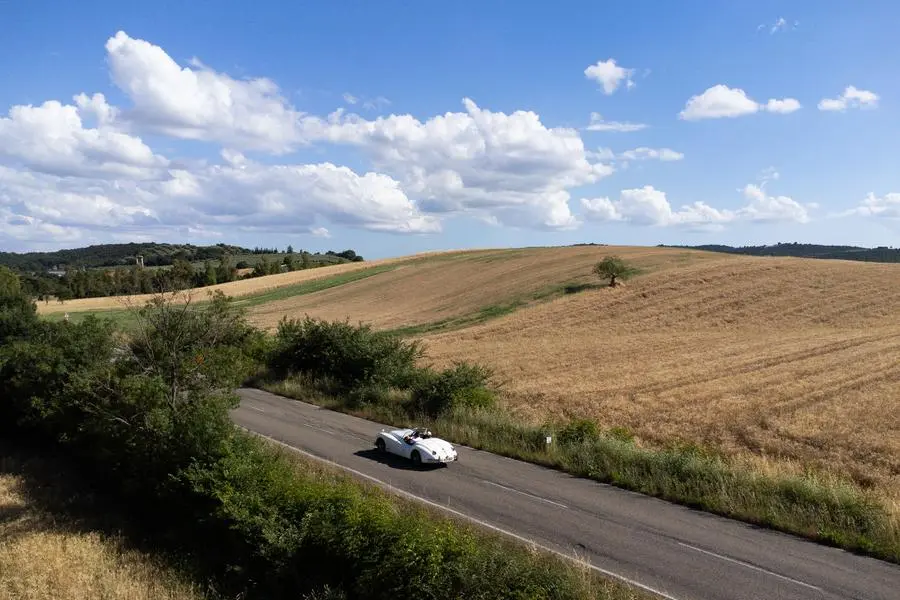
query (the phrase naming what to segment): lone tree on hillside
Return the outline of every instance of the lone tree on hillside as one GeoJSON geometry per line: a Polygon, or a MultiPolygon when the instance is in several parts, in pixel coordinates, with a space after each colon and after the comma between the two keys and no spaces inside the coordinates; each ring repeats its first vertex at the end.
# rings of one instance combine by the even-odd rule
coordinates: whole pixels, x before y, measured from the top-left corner
{"type": "Polygon", "coordinates": [[[636,269],[630,267],[620,258],[616,256],[608,256],[594,266],[593,272],[597,274],[602,279],[608,279],[610,287],[615,287],[617,284],[617,279],[625,280],[636,273],[636,269]]]}

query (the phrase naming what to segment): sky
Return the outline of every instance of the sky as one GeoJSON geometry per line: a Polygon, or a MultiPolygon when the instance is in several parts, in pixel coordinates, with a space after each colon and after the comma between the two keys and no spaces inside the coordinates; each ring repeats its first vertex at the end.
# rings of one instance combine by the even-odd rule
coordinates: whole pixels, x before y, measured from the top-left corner
{"type": "Polygon", "coordinates": [[[572,243],[753,245],[783,242],[897,246],[900,239],[900,164],[896,152],[900,121],[900,55],[895,48],[900,6],[897,2],[818,0],[571,2],[395,2],[155,1],[151,3],[0,0],[0,250],[21,252],[135,241],[355,250],[370,259],[438,249],[567,245],[572,243]]]}

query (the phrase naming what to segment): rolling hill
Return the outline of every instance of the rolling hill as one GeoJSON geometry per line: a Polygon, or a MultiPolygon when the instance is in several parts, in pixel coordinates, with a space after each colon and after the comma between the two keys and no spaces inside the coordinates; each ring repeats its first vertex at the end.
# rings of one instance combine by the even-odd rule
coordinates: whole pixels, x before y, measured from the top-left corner
{"type": "MultiPolygon", "coordinates": [[[[642,444],[660,446],[683,440],[720,450],[766,469],[800,469],[811,466],[842,475],[900,499],[900,296],[900,265],[852,261],[748,256],[671,248],[577,246],[444,252],[301,271],[215,286],[246,304],[253,322],[271,330],[282,316],[310,316],[366,322],[422,339],[430,362],[443,366],[454,360],[474,360],[493,367],[505,384],[502,402],[508,410],[536,424],[549,419],[589,417],[604,425],[628,428],[642,444]],[[619,288],[603,287],[591,273],[591,266],[607,254],[618,254],[641,272],[619,288]]],[[[117,299],[89,299],[40,306],[41,313],[112,309],[117,299]]]]}

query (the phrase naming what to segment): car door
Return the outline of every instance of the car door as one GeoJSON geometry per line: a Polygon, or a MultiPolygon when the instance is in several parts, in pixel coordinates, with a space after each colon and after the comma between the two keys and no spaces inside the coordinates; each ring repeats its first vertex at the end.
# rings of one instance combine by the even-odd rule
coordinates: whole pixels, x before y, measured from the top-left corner
{"type": "Polygon", "coordinates": [[[401,456],[405,458],[409,457],[409,446],[400,438],[390,433],[383,436],[386,440],[386,448],[390,453],[401,456]]]}

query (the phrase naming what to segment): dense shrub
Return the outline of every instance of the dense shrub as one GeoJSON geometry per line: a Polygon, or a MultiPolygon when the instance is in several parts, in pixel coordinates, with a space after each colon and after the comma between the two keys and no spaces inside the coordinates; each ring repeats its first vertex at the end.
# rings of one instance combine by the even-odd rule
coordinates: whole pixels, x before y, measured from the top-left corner
{"type": "Polygon", "coordinates": [[[292,373],[310,374],[319,377],[327,377],[343,388],[349,390],[369,386],[392,386],[405,387],[416,372],[416,360],[423,354],[419,344],[407,342],[394,335],[374,330],[368,325],[353,326],[348,322],[328,322],[307,317],[303,320],[284,319],[279,323],[269,364],[270,369],[276,374],[282,376],[292,373]]]}
{"type": "Polygon", "coordinates": [[[578,419],[570,422],[559,430],[558,437],[559,444],[568,445],[581,444],[588,441],[593,441],[597,439],[599,435],[599,431],[595,422],[584,419],[578,419]]]}
{"type": "Polygon", "coordinates": [[[584,598],[584,585],[556,560],[538,555],[444,519],[436,520],[424,511],[391,500],[385,493],[365,489],[343,478],[298,476],[296,466],[278,451],[264,447],[258,440],[239,434],[232,438],[231,448],[213,468],[188,470],[187,476],[194,492],[209,499],[217,527],[230,523],[230,528],[207,533],[205,537],[217,541],[209,546],[209,561],[220,561],[242,572],[242,577],[254,581],[253,597],[287,597],[294,589],[324,590],[327,586],[344,591],[348,598],[392,599],[399,595],[427,599],[450,598],[584,598]],[[241,564],[232,561],[241,556],[241,564]]]}
{"type": "Polygon", "coordinates": [[[486,367],[465,362],[456,362],[453,367],[440,371],[423,368],[413,385],[412,398],[414,408],[431,416],[436,416],[456,409],[489,408],[493,406],[495,401],[495,394],[489,386],[493,375],[492,371],[486,367]]]}
{"type": "MultiPolygon", "coordinates": [[[[225,298],[219,294],[204,306],[176,305],[159,298],[137,312],[135,333],[124,339],[109,322],[90,317],[79,323],[30,321],[26,309],[0,347],[0,426],[44,444],[57,443],[96,487],[118,501],[149,539],[193,556],[200,573],[210,576],[220,594],[248,598],[317,598],[388,599],[400,594],[420,598],[584,598],[589,584],[560,561],[543,557],[422,512],[344,479],[318,474],[307,464],[295,464],[253,436],[239,432],[227,416],[237,399],[232,389],[257,368],[257,359],[269,353],[266,341],[225,298]]],[[[306,370],[336,378],[345,367],[352,375],[340,382],[362,395],[387,393],[381,384],[412,385],[417,349],[369,330],[310,322],[284,327],[274,354],[296,352],[306,370]],[[314,369],[305,351],[310,352],[326,366],[314,369]]],[[[477,370],[457,369],[437,377],[459,391],[480,381],[477,370]]],[[[15,305],[16,290],[9,285],[6,305],[15,305]]]]}
{"type": "Polygon", "coordinates": [[[21,282],[18,276],[5,266],[0,266],[0,345],[26,334],[35,326],[38,320],[35,305],[22,289],[21,282]]]}
{"type": "Polygon", "coordinates": [[[114,343],[112,326],[91,316],[77,324],[40,322],[30,327],[30,336],[8,341],[0,346],[0,426],[17,427],[33,429],[52,438],[65,441],[76,435],[77,407],[70,401],[74,390],[84,381],[104,381],[100,374],[109,369],[112,358],[114,343]]]}

